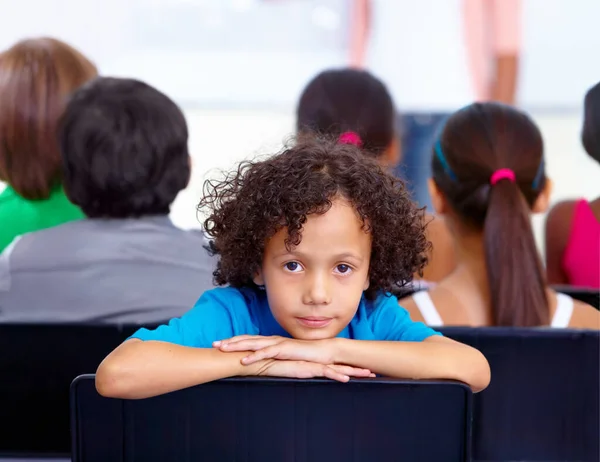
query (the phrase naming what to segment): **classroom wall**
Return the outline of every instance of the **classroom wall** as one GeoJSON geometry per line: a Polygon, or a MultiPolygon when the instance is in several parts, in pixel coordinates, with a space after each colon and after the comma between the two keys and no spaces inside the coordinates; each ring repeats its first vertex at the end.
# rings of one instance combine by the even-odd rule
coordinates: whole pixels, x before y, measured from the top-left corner
{"type": "MultiPolygon", "coordinates": [[[[175,222],[184,227],[198,227],[199,223],[195,214],[195,206],[201,194],[204,179],[220,175],[219,169],[230,168],[241,160],[275,152],[281,147],[293,128],[293,117],[291,113],[262,111],[210,111],[193,110],[185,112],[191,129],[190,149],[193,157],[193,176],[190,185],[178,198],[173,208],[172,216],[175,222]]],[[[582,149],[579,139],[581,120],[580,114],[534,114],[534,118],[541,128],[544,138],[546,149],[548,174],[554,181],[553,203],[569,198],[578,197],[594,198],[600,195],[600,166],[588,157],[582,149]]],[[[535,216],[533,222],[538,243],[542,242],[544,216],[535,216]]]]}
{"type": "MultiPolygon", "coordinates": [[[[324,67],[344,65],[348,56],[349,0],[0,0],[0,50],[27,36],[51,35],[69,41],[91,57],[105,74],[138,77],[158,87],[187,107],[214,108],[259,106],[267,108],[293,106],[296,96],[309,78],[324,67]]],[[[519,84],[519,103],[527,108],[540,109],[577,108],[584,91],[600,77],[600,60],[594,59],[600,46],[600,34],[595,33],[600,4],[599,0],[523,0],[523,34],[522,65],[519,84]]],[[[434,89],[443,87],[435,80],[441,78],[457,101],[469,101],[471,97],[464,46],[462,0],[372,0],[374,7],[373,46],[368,61],[374,70],[397,67],[397,84],[402,86],[405,75],[432,68],[429,78],[413,79],[407,98],[426,99],[434,89]]],[[[400,98],[396,103],[402,108],[407,103],[400,98]]],[[[403,95],[403,87],[393,93],[403,95]]]]}

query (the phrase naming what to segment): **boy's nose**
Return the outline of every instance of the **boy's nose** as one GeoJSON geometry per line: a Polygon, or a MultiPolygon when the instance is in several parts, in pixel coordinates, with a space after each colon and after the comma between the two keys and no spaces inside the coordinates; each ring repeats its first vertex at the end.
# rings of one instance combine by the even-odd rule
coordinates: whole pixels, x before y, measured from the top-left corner
{"type": "Polygon", "coordinates": [[[304,293],[304,298],[303,303],[311,305],[326,305],[331,303],[331,296],[328,278],[322,275],[316,275],[310,279],[309,283],[304,293]]]}

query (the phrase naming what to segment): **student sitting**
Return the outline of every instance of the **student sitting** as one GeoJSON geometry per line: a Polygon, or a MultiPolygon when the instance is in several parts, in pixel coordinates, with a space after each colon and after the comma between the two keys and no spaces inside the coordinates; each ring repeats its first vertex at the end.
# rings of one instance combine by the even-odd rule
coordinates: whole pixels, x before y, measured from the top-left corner
{"type": "MultiPolygon", "coordinates": [[[[600,196],[591,201],[583,199],[564,201],[554,206],[548,214],[546,222],[546,256],[547,276],[550,284],[575,286],[600,290],[600,196]]],[[[584,106],[584,122],[582,134],[583,146],[590,157],[600,164],[600,82],[586,94],[584,106]]]]}
{"type": "Polygon", "coordinates": [[[430,182],[430,190],[436,211],[445,216],[454,239],[458,262],[456,270],[429,292],[421,292],[399,302],[410,312],[413,319],[420,320],[432,326],[450,325],[531,327],[535,326],[600,328],[600,313],[590,306],[548,288],[530,224],[530,214],[544,212],[548,205],[552,182],[545,176],[542,138],[539,129],[527,115],[511,107],[497,103],[471,104],[450,117],[439,140],[435,146],[432,160],[433,178],[430,182]]]}
{"type": "Polygon", "coordinates": [[[0,194],[0,252],[11,243],[16,236],[83,218],[81,210],[69,201],[65,195],[61,182],[62,174],[59,147],[56,138],[56,126],[64,108],[65,101],[72,92],[97,75],[96,67],[78,51],[59,40],[48,38],[23,40],[0,54],[0,179],[8,184],[0,194]]]}
{"type": "Polygon", "coordinates": [[[217,284],[229,286],[206,291],[191,311],[154,330],[141,329],[109,355],[98,368],[96,383],[98,391],[105,396],[140,399],[231,376],[259,375],[302,378],[323,377],[345,382],[351,377],[369,377],[373,374],[416,379],[452,379],[464,381],[477,391],[487,387],[491,376],[486,359],[477,350],[443,337],[421,323],[415,323],[388,292],[397,283],[410,280],[425,262],[426,241],[421,213],[410,199],[403,184],[353,145],[305,141],[268,160],[244,163],[222,182],[209,182],[199,210],[207,212],[206,231],[214,240],[211,245],[219,260],[215,274],[217,284]]]}
{"type": "Polygon", "coordinates": [[[60,145],[63,158],[64,186],[69,199],[83,210],[87,218],[24,236],[14,242],[0,257],[0,322],[50,322],[155,323],[183,314],[196,299],[198,293],[212,287],[213,260],[205,248],[205,238],[201,233],[184,231],[175,227],[168,217],[171,204],[190,179],[187,126],[182,112],[168,97],[142,82],[126,79],[100,78],[77,91],[68,104],[60,128],[60,145]]]}

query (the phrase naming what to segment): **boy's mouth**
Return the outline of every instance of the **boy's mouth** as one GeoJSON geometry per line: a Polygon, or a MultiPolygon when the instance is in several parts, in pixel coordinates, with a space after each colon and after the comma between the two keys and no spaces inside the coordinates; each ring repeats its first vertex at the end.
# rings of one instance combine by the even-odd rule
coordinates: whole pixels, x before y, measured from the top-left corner
{"type": "Polygon", "coordinates": [[[299,317],[297,319],[298,323],[305,327],[312,328],[321,328],[325,327],[330,324],[333,318],[321,317],[299,317]]]}

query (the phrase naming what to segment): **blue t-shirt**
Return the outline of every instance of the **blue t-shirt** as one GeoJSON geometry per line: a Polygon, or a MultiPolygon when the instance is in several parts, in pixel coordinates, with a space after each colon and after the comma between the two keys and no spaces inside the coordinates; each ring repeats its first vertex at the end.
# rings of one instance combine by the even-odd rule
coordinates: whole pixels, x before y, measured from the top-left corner
{"type": "MultiPolygon", "coordinates": [[[[287,337],[291,337],[277,322],[270,311],[265,290],[246,288],[238,289],[227,287],[213,289],[205,292],[192,309],[180,318],[174,318],[167,325],[163,325],[153,330],[139,329],[131,338],[162,341],[191,347],[212,348],[212,342],[243,334],[269,336],[275,335],[287,337]]],[[[420,322],[413,322],[406,310],[399,306],[397,300],[394,296],[382,294],[373,301],[369,301],[363,295],[356,314],[348,326],[339,333],[337,337],[361,340],[374,340],[421,341],[431,336],[440,334],[420,322]]]]}

